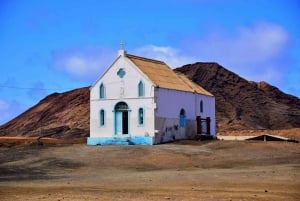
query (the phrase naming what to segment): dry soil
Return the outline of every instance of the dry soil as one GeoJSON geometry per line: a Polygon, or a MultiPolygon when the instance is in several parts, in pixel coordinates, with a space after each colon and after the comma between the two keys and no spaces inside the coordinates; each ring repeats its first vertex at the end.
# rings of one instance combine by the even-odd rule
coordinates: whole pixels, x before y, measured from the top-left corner
{"type": "Polygon", "coordinates": [[[300,200],[300,148],[298,143],[274,142],[230,141],[185,141],[169,144],[150,146],[88,146],[84,144],[63,145],[51,144],[38,145],[34,143],[24,144],[16,143],[12,144],[0,142],[0,201],[49,200],[53,201],[98,200],[177,200],[233,200],[283,200],[287,201],[300,200]]]}

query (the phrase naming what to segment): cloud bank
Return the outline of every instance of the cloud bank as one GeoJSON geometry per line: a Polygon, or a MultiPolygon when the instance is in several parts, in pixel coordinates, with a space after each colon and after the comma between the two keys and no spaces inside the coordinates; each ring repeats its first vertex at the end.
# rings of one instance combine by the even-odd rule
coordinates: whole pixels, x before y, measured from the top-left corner
{"type": "MultiPolygon", "coordinates": [[[[189,63],[193,63],[197,61],[209,62],[213,61],[249,80],[256,81],[265,81],[282,89],[288,89],[287,83],[291,82],[300,84],[300,80],[290,75],[291,71],[292,59],[289,53],[290,43],[290,37],[287,31],[279,25],[267,22],[258,22],[250,26],[241,26],[234,30],[223,30],[221,29],[208,31],[205,35],[195,37],[187,40],[185,44],[179,48],[168,46],[147,45],[142,47],[136,48],[133,52],[136,54],[165,61],[170,67],[178,67],[189,63]]],[[[292,90],[296,91],[295,86],[292,90]]]]}
{"type": "MultiPolygon", "coordinates": [[[[296,86],[290,86],[292,83],[300,85],[299,79],[291,75],[290,69],[296,68],[289,68],[293,62],[289,52],[291,40],[288,31],[278,24],[263,21],[253,24],[245,26],[240,26],[233,30],[225,30],[221,28],[209,30],[203,35],[187,38],[184,43],[178,42],[179,46],[162,46],[154,44],[149,44],[129,50],[129,53],[164,61],[172,68],[199,61],[213,61],[249,80],[258,81],[265,81],[287,91],[289,89],[295,91],[300,91],[296,86]]],[[[51,68],[66,73],[73,79],[84,81],[94,82],[112,62],[116,57],[116,51],[102,47],[80,47],[53,51],[51,68]]]]}
{"type": "Polygon", "coordinates": [[[145,46],[134,49],[133,52],[134,54],[143,56],[149,58],[160,60],[165,62],[172,68],[180,67],[181,66],[190,63],[195,62],[198,60],[196,58],[190,55],[186,55],[181,52],[178,48],[167,46],[145,45],[145,46]]]}
{"type": "Polygon", "coordinates": [[[290,59],[287,53],[287,47],[288,49],[290,39],[287,31],[282,27],[275,24],[264,22],[259,22],[251,26],[242,26],[238,28],[232,33],[230,34],[224,30],[216,32],[214,31],[210,33],[201,39],[197,39],[194,48],[199,50],[199,54],[203,60],[211,60],[215,61],[250,80],[258,81],[262,80],[278,84],[282,82],[283,77],[287,70],[287,68],[282,68],[283,64],[289,63],[290,59]]]}
{"type": "Polygon", "coordinates": [[[72,48],[61,50],[56,50],[52,52],[52,60],[50,66],[53,69],[64,73],[71,77],[72,79],[84,81],[93,82],[112,62],[116,55],[116,53],[111,50],[103,48],[95,47],[80,47],[78,48],[72,48]]]}

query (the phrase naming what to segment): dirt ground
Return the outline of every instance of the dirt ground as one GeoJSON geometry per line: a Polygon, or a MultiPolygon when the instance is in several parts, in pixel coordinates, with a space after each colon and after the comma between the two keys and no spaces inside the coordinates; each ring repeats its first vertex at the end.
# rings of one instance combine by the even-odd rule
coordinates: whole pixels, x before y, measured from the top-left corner
{"type": "Polygon", "coordinates": [[[273,142],[238,141],[184,141],[168,144],[149,146],[88,146],[84,144],[50,144],[38,145],[34,143],[9,143],[0,141],[0,201],[49,200],[53,201],[100,200],[137,200],[141,201],[156,200],[209,200],[243,201],[252,200],[300,200],[300,148],[299,143],[273,142]]]}

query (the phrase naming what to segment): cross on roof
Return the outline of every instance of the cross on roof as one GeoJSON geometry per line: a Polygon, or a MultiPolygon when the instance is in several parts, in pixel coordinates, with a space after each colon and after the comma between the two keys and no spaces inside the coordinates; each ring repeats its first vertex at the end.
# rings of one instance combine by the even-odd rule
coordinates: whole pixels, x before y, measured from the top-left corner
{"type": "Polygon", "coordinates": [[[125,44],[122,40],[120,44],[121,50],[124,50],[125,48],[125,44]]]}

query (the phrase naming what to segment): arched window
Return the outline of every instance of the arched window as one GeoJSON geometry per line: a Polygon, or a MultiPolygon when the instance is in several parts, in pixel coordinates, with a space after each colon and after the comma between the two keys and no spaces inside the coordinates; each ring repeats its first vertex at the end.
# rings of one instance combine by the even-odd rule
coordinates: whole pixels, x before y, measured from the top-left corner
{"type": "Polygon", "coordinates": [[[105,124],[105,112],[102,108],[100,111],[100,127],[104,126],[105,124]]]}
{"type": "Polygon", "coordinates": [[[138,113],[138,124],[140,125],[144,125],[144,112],[143,108],[139,108],[138,113]]]}
{"type": "Polygon", "coordinates": [[[184,109],[181,109],[180,112],[180,127],[185,127],[186,125],[186,114],[184,109]]]}
{"type": "Polygon", "coordinates": [[[128,105],[124,102],[119,102],[115,107],[115,111],[120,112],[124,111],[128,111],[129,110],[128,105]]]}
{"type": "Polygon", "coordinates": [[[201,99],[200,104],[200,112],[203,113],[203,101],[201,99]]]}
{"type": "Polygon", "coordinates": [[[102,82],[99,88],[99,95],[100,99],[104,99],[105,97],[105,87],[103,83],[102,82]]]}
{"type": "Polygon", "coordinates": [[[140,97],[144,97],[144,84],[141,80],[138,84],[138,96],[140,97]]]}

